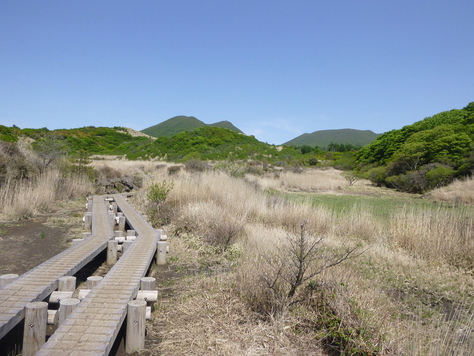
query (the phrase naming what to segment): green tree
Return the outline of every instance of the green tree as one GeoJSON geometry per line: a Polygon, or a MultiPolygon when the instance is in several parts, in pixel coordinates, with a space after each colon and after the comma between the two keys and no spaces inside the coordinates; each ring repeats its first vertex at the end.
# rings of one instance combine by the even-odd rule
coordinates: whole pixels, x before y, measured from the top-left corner
{"type": "Polygon", "coordinates": [[[48,136],[35,142],[33,145],[34,150],[41,159],[41,170],[43,171],[47,169],[50,165],[58,161],[62,157],[67,155],[68,150],[66,145],[64,141],[54,137],[55,136],[48,136]]]}

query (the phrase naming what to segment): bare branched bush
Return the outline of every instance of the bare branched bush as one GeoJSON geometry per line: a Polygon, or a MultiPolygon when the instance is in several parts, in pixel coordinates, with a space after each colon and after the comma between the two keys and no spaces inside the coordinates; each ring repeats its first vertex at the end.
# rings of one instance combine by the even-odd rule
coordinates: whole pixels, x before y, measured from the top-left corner
{"type": "Polygon", "coordinates": [[[354,185],[359,179],[359,177],[353,172],[345,172],[341,174],[350,186],[354,185]]]}
{"type": "Polygon", "coordinates": [[[302,285],[308,282],[328,268],[336,266],[350,258],[359,256],[362,252],[358,246],[339,249],[333,249],[323,245],[323,236],[316,237],[306,231],[307,223],[302,222],[299,233],[287,234],[285,238],[277,243],[278,248],[259,252],[260,267],[256,273],[260,291],[253,291],[254,295],[250,300],[250,304],[257,310],[265,314],[280,314],[285,312],[289,306],[297,302],[295,296],[302,285]]]}

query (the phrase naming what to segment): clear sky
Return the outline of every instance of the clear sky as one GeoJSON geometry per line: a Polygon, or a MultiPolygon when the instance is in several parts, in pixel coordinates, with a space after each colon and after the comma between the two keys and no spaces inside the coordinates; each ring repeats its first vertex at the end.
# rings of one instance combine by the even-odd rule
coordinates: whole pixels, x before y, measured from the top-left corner
{"type": "Polygon", "coordinates": [[[352,128],[380,133],[400,128],[442,111],[463,108],[474,99],[474,0],[170,0],[1,0],[0,5],[0,125],[55,129],[89,126],[124,126],[141,130],[177,115],[195,116],[206,123],[228,120],[245,132],[264,142],[280,144],[306,132],[329,129],[352,128]]]}

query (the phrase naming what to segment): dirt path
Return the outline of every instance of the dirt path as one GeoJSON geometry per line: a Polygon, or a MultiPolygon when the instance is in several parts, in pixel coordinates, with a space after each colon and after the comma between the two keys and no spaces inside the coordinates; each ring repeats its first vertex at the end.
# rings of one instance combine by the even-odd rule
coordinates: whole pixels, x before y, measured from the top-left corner
{"type": "Polygon", "coordinates": [[[82,212],[77,204],[71,204],[69,207],[59,209],[49,214],[40,215],[30,220],[18,222],[4,222],[0,223],[0,275],[11,273],[22,274],[54,256],[70,246],[70,241],[74,238],[80,238],[82,229],[81,224],[81,218],[82,212]]]}

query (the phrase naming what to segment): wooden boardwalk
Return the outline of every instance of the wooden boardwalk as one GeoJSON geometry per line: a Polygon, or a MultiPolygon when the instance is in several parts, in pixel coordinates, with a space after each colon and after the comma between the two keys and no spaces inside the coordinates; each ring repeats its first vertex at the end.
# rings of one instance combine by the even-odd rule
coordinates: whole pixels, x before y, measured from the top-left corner
{"type": "Polygon", "coordinates": [[[157,242],[159,237],[157,232],[137,213],[121,195],[113,195],[119,208],[124,214],[128,223],[137,233],[136,240],[98,285],[94,287],[43,346],[36,355],[40,356],[67,355],[87,356],[108,355],[127,314],[127,305],[129,301],[136,297],[139,287],[141,278],[146,274],[156,250],[157,242]]]}
{"type": "Polygon", "coordinates": [[[0,339],[4,336],[24,318],[24,309],[27,303],[37,301],[42,301],[57,288],[59,278],[68,275],[73,275],[105,249],[108,241],[114,237],[114,231],[109,216],[108,210],[109,204],[105,202],[104,197],[96,196],[93,198],[92,215],[92,236],[85,240],[72,246],[66,250],[47,261],[41,264],[0,289],[0,339]]]}

